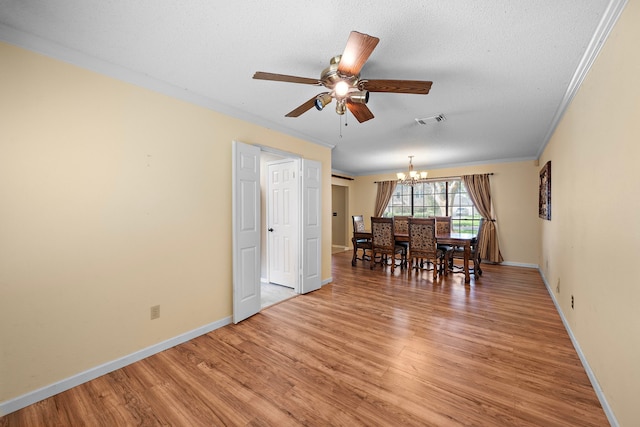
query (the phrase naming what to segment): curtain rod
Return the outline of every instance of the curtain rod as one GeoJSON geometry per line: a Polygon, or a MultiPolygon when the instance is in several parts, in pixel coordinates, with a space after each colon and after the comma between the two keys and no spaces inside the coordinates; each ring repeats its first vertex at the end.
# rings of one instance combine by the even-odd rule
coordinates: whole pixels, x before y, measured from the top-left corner
{"type": "MultiPolygon", "coordinates": [[[[461,179],[461,176],[450,176],[446,177],[440,177],[428,178],[422,181],[425,182],[440,181],[452,179],[461,179]]],[[[477,175],[494,175],[494,173],[487,173],[485,174],[474,174],[477,175]]],[[[375,184],[385,181],[374,181],[374,185],[375,184]]],[[[388,180],[391,181],[395,181],[398,179],[393,179],[395,180],[388,180]]]]}

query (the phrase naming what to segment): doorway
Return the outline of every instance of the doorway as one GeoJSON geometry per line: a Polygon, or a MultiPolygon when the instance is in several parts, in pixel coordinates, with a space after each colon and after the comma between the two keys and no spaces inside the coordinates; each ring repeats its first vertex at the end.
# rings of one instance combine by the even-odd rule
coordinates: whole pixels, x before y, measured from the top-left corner
{"type": "Polygon", "coordinates": [[[290,298],[299,293],[298,259],[297,259],[299,236],[298,220],[300,208],[298,180],[296,174],[299,169],[298,160],[284,157],[276,154],[261,151],[261,167],[264,172],[261,177],[262,199],[262,208],[265,220],[262,227],[266,232],[262,240],[263,258],[261,277],[261,309],[265,308],[290,298]]]}
{"type": "Polygon", "coordinates": [[[348,190],[346,186],[332,185],[332,254],[347,251],[349,250],[349,236],[347,232],[348,228],[348,190]]]}
{"type": "Polygon", "coordinates": [[[320,162],[309,160],[294,154],[233,141],[232,161],[233,275],[233,322],[237,323],[259,312],[262,304],[261,297],[262,282],[267,282],[268,273],[264,270],[267,263],[266,246],[268,228],[266,224],[265,182],[264,175],[266,168],[262,164],[275,157],[296,159],[297,165],[296,178],[298,182],[298,207],[293,214],[298,218],[297,235],[298,250],[295,256],[298,267],[295,272],[298,282],[295,293],[308,293],[321,287],[321,228],[322,216],[321,185],[322,175],[320,162]]]}

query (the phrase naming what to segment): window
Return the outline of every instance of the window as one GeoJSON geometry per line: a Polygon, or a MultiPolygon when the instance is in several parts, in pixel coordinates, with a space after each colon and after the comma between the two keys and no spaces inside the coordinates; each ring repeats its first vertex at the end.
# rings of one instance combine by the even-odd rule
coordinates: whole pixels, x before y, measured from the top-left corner
{"type": "Polygon", "coordinates": [[[441,216],[452,216],[452,222],[453,232],[472,233],[477,233],[481,217],[473,204],[461,179],[452,179],[445,181],[431,181],[417,184],[413,187],[406,185],[398,184],[383,216],[388,217],[404,215],[418,217],[441,216]]]}

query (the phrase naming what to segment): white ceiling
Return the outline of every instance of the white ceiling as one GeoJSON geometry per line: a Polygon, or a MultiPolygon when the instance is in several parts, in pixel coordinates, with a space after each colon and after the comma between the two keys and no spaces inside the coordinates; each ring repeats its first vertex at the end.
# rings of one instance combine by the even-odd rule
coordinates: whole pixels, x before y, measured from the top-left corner
{"type": "Polygon", "coordinates": [[[296,0],[230,0],[0,0],[0,39],[131,82],[195,102],[218,111],[321,144],[332,146],[333,172],[358,175],[406,169],[410,154],[419,169],[537,158],[619,11],[624,0],[524,0],[448,1],[402,0],[398,1],[328,0],[315,2],[296,0]],[[251,79],[256,70],[318,79],[331,57],[342,53],[351,29],[377,37],[381,40],[360,73],[363,78],[429,80],[434,82],[429,95],[372,93],[368,105],[375,118],[360,125],[348,112],[346,127],[331,105],[322,111],[312,109],[295,119],[284,115],[322,90],[316,86],[251,79]],[[413,120],[443,114],[446,120],[421,126],[413,120]]]}

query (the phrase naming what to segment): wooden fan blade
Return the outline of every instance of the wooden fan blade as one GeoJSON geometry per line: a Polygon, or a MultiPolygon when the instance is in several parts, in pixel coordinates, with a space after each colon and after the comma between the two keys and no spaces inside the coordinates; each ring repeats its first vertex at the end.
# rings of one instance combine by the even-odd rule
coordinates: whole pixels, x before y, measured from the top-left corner
{"type": "Polygon", "coordinates": [[[317,96],[315,96],[310,99],[293,110],[285,115],[285,117],[297,117],[304,113],[315,106],[315,101],[317,96]]]}
{"type": "Polygon", "coordinates": [[[370,92],[387,92],[413,94],[428,94],[433,82],[429,81],[405,80],[363,80],[359,83],[359,87],[363,90],[366,90],[370,92]]]}
{"type": "Polygon", "coordinates": [[[257,79],[266,80],[286,82],[306,84],[317,85],[321,85],[321,82],[317,79],[301,77],[279,74],[264,72],[256,72],[253,77],[253,79],[257,79]]]}
{"type": "Polygon", "coordinates": [[[374,116],[368,107],[364,104],[358,104],[347,101],[347,107],[357,120],[361,123],[374,118],[374,116]]]}
{"type": "Polygon", "coordinates": [[[379,42],[379,38],[354,31],[351,31],[350,35],[338,65],[338,72],[347,75],[357,75],[379,42]]]}

